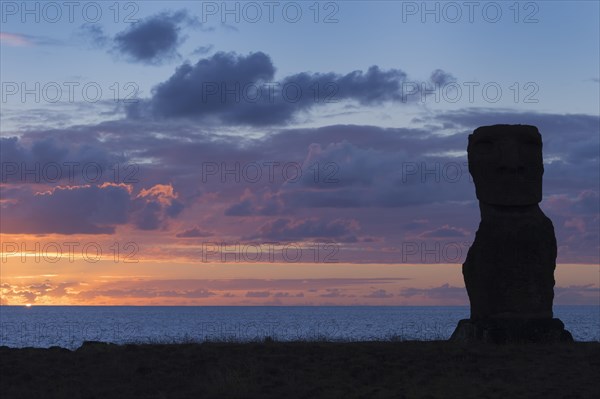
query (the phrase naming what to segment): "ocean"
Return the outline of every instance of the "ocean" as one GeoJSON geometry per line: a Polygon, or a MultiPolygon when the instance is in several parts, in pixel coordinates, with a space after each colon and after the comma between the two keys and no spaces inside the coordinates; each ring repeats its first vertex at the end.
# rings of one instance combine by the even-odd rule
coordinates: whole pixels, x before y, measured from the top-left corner
{"type": "MultiPolygon", "coordinates": [[[[46,347],[57,346],[74,349],[80,346],[83,341],[101,341],[121,344],[126,343],[159,342],[166,343],[200,341],[246,341],[261,340],[268,337],[278,340],[350,340],[355,341],[396,339],[419,340],[441,340],[449,338],[460,319],[469,317],[469,307],[338,307],[194,307],[66,306],[0,306],[0,345],[12,347],[46,347]]],[[[560,318],[577,341],[600,341],[600,308],[595,306],[554,306],[555,317],[560,318]]]]}

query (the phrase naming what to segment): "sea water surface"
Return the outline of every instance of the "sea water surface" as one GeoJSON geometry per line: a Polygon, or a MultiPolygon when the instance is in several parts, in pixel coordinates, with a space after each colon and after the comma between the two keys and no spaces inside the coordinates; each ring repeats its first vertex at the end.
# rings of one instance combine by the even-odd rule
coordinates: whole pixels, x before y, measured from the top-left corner
{"type": "MultiPolygon", "coordinates": [[[[355,341],[397,339],[420,340],[437,340],[449,338],[460,319],[469,317],[469,307],[386,307],[369,306],[347,307],[334,306],[328,307],[191,307],[69,306],[0,306],[0,345],[12,347],[42,347],[59,346],[71,349],[79,347],[83,341],[100,341],[116,343],[214,341],[218,340],[237,341],[253,341],[271,337],[277,340],[350,340],[355,341]]],[[[560,318],[577,341],[600,341],[600,308],[596,306],[554,306],[555,317],[560,318]]]]}

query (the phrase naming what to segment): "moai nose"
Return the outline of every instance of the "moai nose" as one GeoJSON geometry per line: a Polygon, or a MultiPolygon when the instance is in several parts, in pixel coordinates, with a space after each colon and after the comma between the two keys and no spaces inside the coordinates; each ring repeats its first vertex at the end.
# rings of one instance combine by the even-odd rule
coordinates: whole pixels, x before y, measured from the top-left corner
{"type": "Polygon", "coordinates": [[[500,147],[501,155],[497,170],[502,173],[518,174],[524,172],[524,165],[519,155],[519,151],[517,145],[513,142],[509,141],[507,142],[501,142],[500,147]]]}

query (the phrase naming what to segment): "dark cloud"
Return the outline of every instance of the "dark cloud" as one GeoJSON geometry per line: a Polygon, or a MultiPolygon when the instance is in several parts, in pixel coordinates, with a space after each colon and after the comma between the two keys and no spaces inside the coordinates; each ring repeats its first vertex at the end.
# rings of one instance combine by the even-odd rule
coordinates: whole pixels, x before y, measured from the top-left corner
{"type": "Polygon", "coordinates": [[[399,296],[408,298],[415,296],[423,296],[435,299],[444,299],[461,300],[468,303],[468,296],[465,287],[459,287],[451,286],[447,283],[438,287],[426,288],[405,288],[400,291],[399,296]]]}
{"type": "MultiPolygon", "coordinates": [[[[251,279],[217,280],[159,280],[137,281],[113,281],[92,289],[86,289],[87,285],[74,281],[55,282],[48,279],[21,285],[5,283],[0,285],[1,293],[5,304],[15,300],[35,303],[39,297],[62,298],[80,300],[88,300],[100,297],[123,298],[180,298],[199,299],[217,296],[219,290],[246,290],[244,296],[250,298],[303,298],[305,292],[317,292],[316,286],[323,291],[319,296],[325,298],[349,297],[353,296],[344,293],[344,289],[330,287],[341,286],[353,287],[377,284],[394,283],[403,279],[398,278],[384,279],[277,279],[273,280],[251,279]]],[[[555,303],[561,305],[598,305],[600,288],[593,284],[582,285],[560,286],[555,287],[555,303]]],[[[453,301],[452,303],[468,302],[465,288],[444,284],[438,287],[424,288],[404,288],[398,296],[407,298],[421,296],[440,301],[453,301]]],[[[392,293],[383,289],[375,289],[362,297],[376,299],[383,299],[393,297],[392,293]]],[[[237,297],[232,293],[228,291],[220,294],[225,297],[237,297]]]]}
{"type": "MultiPolygon", "coordinates": [[[[137,62],[152,65],[159,65],[167,61],[180,58],[177,49],[187,38],[182,32],[183,26],[194,27],[202,27],[199,21],[185,10],[181,10],[174,12],[165,12],[148,17],[130,25],[128,28],[112,37],[106,34],[102,26],[94,23],[87,23],[82,25],[77,32],[78,36],[87,42],[93,48],[104,48],[130,62],[137,62]]],[[[212,46],[200,47],[194,52],[204,49],[208,52],[212,46]]]]}
{"type": "Polygon", "coordinates": [[[562,163],[598,162],[600,155],[598,150],[600,138],[597,133],[600,121],[600,117],[594,115],[576,114],[555,114],[531,112],[522,112],[505,109],[468,108],[451,112],[445,112],[420,119],[424,122],[435,122],[450,123],[456,126],[456,130],[471,132],[479,126],[502,123],[509,124],[528,124],[537,126],[543,138],[543,150],[545,159],[551,157],[556,159],[546,167],[559,167],[562,163]]]}
{"type": "Polygon", "coordinates": [[[273,294],[274,299],[275,298],[290,298],[295,297],[299,298],[300,297],[304,297],[304,293],[302,292],[301,292],[294,294],[287,292],[277,292],[273,294]]]}
{"type": "Polygon", "coordinates": [[[598,263],[597,243],[600,236],[599,231],[598,194],[600,190],[600,172],[598,165],[600,158],[598,129],[600,117],[592,115],[570,114],[565,115],[505,110],[479,109],[472,108],[449,113],[443,113],[432,117],[437,122],[450,122],[456,125],[458,129],[465,129],[468,133],[478,126],[499,123],[514,123],[531,124],[538,127],[543,138],[544,172],[544,198],[540,205],[544,211],[554,224],[559,248],[557,261],[569,263],[569,259],[577,259],[581,262],[590,263],[598,263]]]}
{"type": "Polygon", "coordinates": [[[117,281],[106,283],[100,288],[103,290],[108,288],[127,291],[133,289],[139,289],[161,291],[190,291],[201,287],[206,290],[213,291],[244,291],[253,293],[258,292],[263,294],[284,291],[296,291],[300,292],[327,289],[333,286],[338,287],[345,287],[371,285],[393,284],[407,279],[403,278],[311,278],[307,279],[216,279],[212,280],[202,279],[173,280],[117,281]]]}
{"type": "Polygon", "coordinates": [[[250,291],[245,294],[246,297],[257,298],[263,298],[270,297],[271,295],[271,293],[267,291],[250,291]]]}
{"type": "Polygon", "coordinates": [[[151,288],[134,288],[130,289],[119,289],[93,290],[81,291],[77,296],[82,299],[93,299],[99,297],[124,298],[204,298],[208,298],[216,295],[215,293],[205,289],[199,288],[188,290],[162,290],[151,288]]]}
{"type": "Polygon", "coordinates": [[[224,215],[229,216],[248,216],[253,214],[256,212],[254,208],[250,199],[245,199],[238,203],[232,205],[224,211],[224,215]]]}
{"type": "Polygon", "coordinates": [[[171,186],[159,185],[143,189],[136,196],[130,185],[109,183],[99,185],[57,186],[45,191],[36,191],[25,187],[3,191],[3,198],[6,202],[3,206],[2,232],[18,234],[48,234],[52,233],[65,234],[114,234],[117,226],[131,223],[140,230],[153,230],[165,227],[169,219],[176,217],[184,207],[176,198],[171,186]]]}
{"type": "Polygon", "coordinates": [[[420,238],[458,238],[469,237],[470,233],[463,229],[454,227],[447,225],[442,226],[442,227],[434,229],[435,230],[426,231],[419,235],[420,238]]]}
{"type": "Polygon", "coordinates": [[[565,287],[555,287],[554,290],[555,295],[554,300],[554,304],[563,305],[595,305],[597,306],[600,300],[600,288],[593,285],[595,284],[587,284],[585,285],[573,285],[565,287]]]}
{"type": "Polygon", "coordinates": [[[345,297],[348,295],[343,294],[343,290],[336,288],[328,288],[324,294],[320,294],[319,297],[328,298],[332,298],[345,297]]]}
{"type": "Polygon", "coordinates": [[[372,292],[368,294],[363,296],[363,297],[368,298],[389,298],[395,296],[391,293],[390,293],[383,289],[377,289],[379,290],[372,291],[372,292]]]}
{"type": "Polygon", "coordinates": [[[177,199],[178,196],[171,185],[156,185],[149,189],[142,189],[135,199],[132,205],[131,219],[134,225],[141,230],[154,230],[165,227],[169,218],[176,218],[185,206],[177,199]]]}
{"type": "Polygon", "coordinates": [[[122,182],[122,179],[114,179],[115,174],[113,169],[117,164],[124,168],[126,163],[125,158],[120,154],[112,153],[93,142],[87,142],[81,143],[73,142],[69,144],[53,138],[44,138],[29,140],[31,144],[27,145],[16,137],[0,137],[0,157],[2,161],[0,171],[0,183],[56,184],[62,183],[71,185],[108,182],[117,183],[122,182]]]}
{"type": "Polygon", "coordinates": [[[130,200],[130,194],[126,185],[114,185],[92,186],[73,186],[57,187],[49,191],[32,195],[28,189],[20,192],[16,202],[7,204],[3,212],[2,232],[20,234],[32,233],[37,234],[51,233],[68,234],[114,234],[115,226],[127,223],[130,200]]]}
{"type": "MultiPolygon", "coordinates": [[[[110,165],[114,159],[132,163],[136,159],[153,160],[140,165],[139,183],[133,185],[131,197],[123,206],[130,210],[127,221],[141,228],[167,228],[169,219],[176,216],[203,226],[216,226],[210,230],[216,236],[243,239],[257,235],[263,225],[265,237],[279,232],[290,240],[317,234],[316,227],[332,236],[338,227],[338,237],[361,248],[361,256],[372,261],[398,262],[401,243],[420,237],[431,248],[431,241],[476,230],[479,216],[473,184],[468,173],[465,152],[468,134],[481,123],[531,123],[539,126],[543,136],[545,165],[543,210],[554,222],[559,248],[559,262],[598,263],[599,212],[598,117],[586,115],[562,115],[502,110],[468,109],[428,116],[421,121],[430,127],[392,128],[352,125],[334,125],[317,128],[271,130],[263,135],[251,136],[227,135],[193,121],[177,119],[129,119],[58,129],[33,129],[13,138],[1,138],[2,161],[14,162],[81,161],[110,165]],[[203,181],[201,168],[208,162],[231,168],[234,164],[281,162],[271,182],[265,167],[259,182],[230,178],[225,184],[218,173],[203,181]],[[153,196],[136,198],[141,188],[170,184],[178,195],[167,204],[153,196]],[[303,174],[296,182],[282,178],[281,167],[287,161],[300,165],[303,174]],[[361,227],[359,232],[338,225],[326,226],[333,220],[355,220],[361,227]],[[332,172],[335,180],[330,184],[323,181],[332,172]],[[461,168],[459,179],[455,180],[455,167],[461,168]],[[373,237],[372,245],[367,246],[365,237],[373,237]],[[406,222],[426,219],[427,223],[406,222]],[[293,224],[316,219],[321,223],[312,222],[293,224]]],[[[12,174],[2,188],[2,226],[32,225],[25,213],[17,210],[16,200],[26,205],[46,199],[26,198],[49,188],[18,187],[21,182],[12,174]]],[[[96,229],[119,225],[95,223],[96,229]]],[[[82,186],[86,183],[80,179],[73,185],[82,186]]],[[[347,251],[349,257],[356,252],[347,251]]]]}
{"type": "Polygon", "coordinates": [[[433,71],[430,77],[430,81],[434,84],[442,86],[446,85],[449,83],[456,81],[456,78],[451,74],[444,71],[440,69],[435,69],[437,70],[433,71]]]}
{"type": "Polygon", "coordinates": [[[241,116],[236,114],[241,103],[234,96],[226,101],[221,98],[221,87],[228,87],[232,88],[254,82],[259,83],[273,80],[275,69],[269,57],[261,52],[252,53],[247,56],[242,56],[231,53],[218,52],[210,58],[200,60],[193,66],[187,63],[178,67],[174,75],[154,88],[152,98],[148,104],[141,103],[131,104],[128,110],[130,116],[139,115],[144,105],[148,106],[151,114],[157,117],[220,117],[230,120],[235,123],[241,116]],[[216,94],[210,94],[212,90],[216,90],[216,94]]]}
{"type": "Polygon", "coordinates": [[[578,196],[572,200],[572,210],[580,214],[589,215],[597,215],[600,211],[600,198],[599,193],[591,190],[585,190],[580,192],[578,196]]]}
{"type": "Polygon", "coordinates": [[[213,45],[208,45],[206,46],[200,46],[193,50],[191,54],[192,55],[205,55],[213,51],[214,47],[213,45]]]}
{"type": "Polygon", "coordinates": [[[195,298],[208,298],[217,294],[208,290],[199,288],[200,289],[178,291],[174,290],[170,291],[157,291],[155,296],[168,297],[172,297],[195,298]]]}
{"type": "Polygon", "coordinates": [[[269,222],[260,227],[257,236],[252,238],[258,238],[270,240],[287,241],[293,241],[309,239],[317,239],[334,241],[339,242],[356,242],[357,238],[354,234],[359,230],[359,226],[357,222],[352,220],[334,220],[328,221],[315,219],[295,220],[280,218],[269,222]]]}
{"type": "MultiPolygon", "coordinates": [[[[124,31],[117,34],[114,38],[114,50],[123,55],[133,62],[140,62],[150,64],[159,64],[163,62],[177,57],[177,48],[185,38],[182,36],[181,27],[184,24],[189,24],[194,23],[194,19],[185,10],[169,13],[166,12],[158,14],[139,21],[133,24],[124,31]]],[[[91,35],[99,35],[92,30],[91,35]]]]}
{"type": "Polygon", "coordinates": [[[87,23],[80,26],[78,34],[85,40],[89,43],[92,48],[104,48],[110,43],[111,39],[104,31],[101,25],[94,23],[87,23]]]}
{"type": "MultiPolygon", "coordinates": [[[[351,101],[370,106],[392,101],[397,103],[408,102],[407,89],[404,85],[407,79],[406,73],[398,69],[382,70],[374,64],[366,72],[354,71],[344,75],[336,73],[313,73],[303,72],[274,81],[275,68],[269,56],[262,52],[251,53],[246,56],[233,53],[218,52],[211,57],[199,61],[194,65],[186,63],[180,66],[168,80],[155,87],[149,100],[129,105],[128,116],[138,118],[149,115],[158,118],[192,118],[206,121],[255,126],[286,124],[291,122],[303,112],[308,111],[315,106],[344,101],[351,101]]],[[[437,69],[430,78],[444,81],[449,75],[437,69]]]]}
{"type": "Polygon", "coordinates": [[[185,230],[177,234],[176,235],[177,238],[193,238],[204,237],[208,237],[213,235],[212,233],[201,230],[199,227],[193,227],[193,228],[185,230]]]}

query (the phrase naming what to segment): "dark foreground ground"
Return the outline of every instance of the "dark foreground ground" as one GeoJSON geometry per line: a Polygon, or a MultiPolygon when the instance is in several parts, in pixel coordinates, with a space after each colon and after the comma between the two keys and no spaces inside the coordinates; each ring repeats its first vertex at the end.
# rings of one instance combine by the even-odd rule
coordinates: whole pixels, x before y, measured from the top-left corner
{"type": "Polygon", "coordinates": [[[89,343],[74,351],[59,348],[43,349],[11,349],[0,346],[0,398],[128,398],[368,398],[596,398],[600,398],[600,343],[584,343],[549,345],[468,346],[441,341],[429,342],[404,341],[400,342],[364,342],[360,343],[298,342],[171,344],[126,345],[122,346],[89,343]]]}

